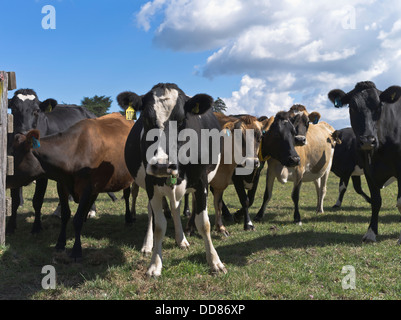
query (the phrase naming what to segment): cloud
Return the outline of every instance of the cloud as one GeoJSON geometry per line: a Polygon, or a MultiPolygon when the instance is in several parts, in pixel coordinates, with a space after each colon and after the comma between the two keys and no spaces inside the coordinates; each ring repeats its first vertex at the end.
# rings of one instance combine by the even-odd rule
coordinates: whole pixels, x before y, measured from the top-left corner
{"type": "Polygon", "coordinates": [[[290,102],[304,103],[308,108],[315,108],[322,111],[329,121],[341,121],[347,125],[348,113],[333,109],[327,98],[327,94],[331,89],[340,88],[350,91],[357,82],[368,80],[375,81],[379,88],[400,83],[401,65],[401,20],[397,13],[401,11],[401,2],[393,0],[342,0],[332,1],[320,0],[312,1],[290,0],[277,1],[257,0],[154,0],[145,4],[136,16],[139,25],[145,30],[150,30],[151,21],[157,14],[160,18],[155,27],[153,37],[154,43],[161,47],[176,51],[211,52],[206,61],[198,61],[194,67],[197,74],[212,79],[216,77],[233,75],[242,77],[238,90],[233,91],[232,96],[224,99],[232,112],[275,112],[280,106],[287,107],[290,102]]]}

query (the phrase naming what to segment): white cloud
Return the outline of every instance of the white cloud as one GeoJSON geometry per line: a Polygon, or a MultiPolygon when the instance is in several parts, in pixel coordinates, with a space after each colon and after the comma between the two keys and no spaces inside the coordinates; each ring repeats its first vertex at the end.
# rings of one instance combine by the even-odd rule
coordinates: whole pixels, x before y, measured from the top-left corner
{"type": "Polygon", "coordinates": [[[162,18],[155,27],[154,42],[162,47],[177,51],[212,51],[205,61],[198,61],[194,67],[196,73],[209,78],[234,75],[243,77],[239,89],[234,91],[231,97],[224,98],[232,113],[239,113],[243,112],[265,114],[288,108],[292,102],[305,104],[308,109],[319,109],[329,120],[347,122],[348,112],[335,110],[328,101],[327,94],[331,89],[338,88],[351,91],[356,82],[368,80],[375,81],[379,88],[401,83],[401,20],[398,13],[401,12],[401,2],[394,0],[340,0],[334,1],[318,0],[312,1],[290,0],[277,1],[267,0],[154,0],[145,4],[136,16],[138,24],[149,31],[152,20],[157,15],[162,18]]]}

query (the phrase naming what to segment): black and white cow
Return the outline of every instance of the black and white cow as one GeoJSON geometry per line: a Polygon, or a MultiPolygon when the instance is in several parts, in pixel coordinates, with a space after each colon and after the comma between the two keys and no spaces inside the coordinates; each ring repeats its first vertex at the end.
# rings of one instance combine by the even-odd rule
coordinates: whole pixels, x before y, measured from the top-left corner
{"type": "Polygon", "coordinates": [[[214,100],[209,95],[199,94],[191,98],[186,95],[177,85],[167,83],[154,86],[147,94],[139,96],[131,92],[125,92],[119,95],[118,100],[120,105],[126,106],[131,105],[136,110],[141,112],[141,116],[134,126],[127,140],[125,150],[126,164],[136,183],[140,185],[144,181],[150,205],[150,210],[154,215],[154,240],[153,253],[147,275],[152,276],[161,276],[162,264],[162,241],[165,235],[167,222],[163,213],[162,200],[164,196],[169,199],[176,232],[176,239],[178,243],[185,241],[180,218],[180,201],[186,193],[191,192],[195,198],[196,227],[205,241],[206,257],[212,272],[226,272],[226,268],[222,263],[212,243],[210,232],[210,224],[207,209],[208,185],[216,173],[221,159],[221,143],[219,133],[217,144],[217,153],[211,142],[212,137],[207,134],[212,131],[220,133],[221,128],[211,109],[214,100]],[[194,142],[198,145],[190,151],[195,153],[195,158],[191,157],[184,163],[182,159],[183,154],[188,154],[194,142]],[[203,139],[205,131],[208,138],[203,139]],[[208,146],[204,148],[206,140],[208,146]]]}
{"type": "MultiPolygon", "coordinates": [[[[56,100],[52,99],[48,99],[42,102],[39,100],[35,91],[31,89],[20,89],[14,93],[13,99],[9,99],[9,108],[11,109],[14,119],[14,134],[25,133],[32,129],[38,129],[43,137],[45,136],[64,131],[78,121],[89,118],[95,118],[96,116],[85,108],[80,106],[64,105],[58,105],[56,100]]],[[[35,220],[32,229],[32,233],[38,233],[42,229],[40,216],[44,197],[46,191],[48,179],[38,179],[36,185],[33,200],[33,205],[35,213],[35,220]]],[[[12,203],[12,214],[7,224],[7,233],[14,233],[16,226],[16,218],[17,210],[21,200],[21,188],[11,189],[12,203]]]]}
{"type": "MultiPolygon", "coordinates": [[[[401,213],[401,126],[400,122],[401,114],[401,87],[397,86],[390,87],[383,92],[377,89],[373,82],[368,81],[357,83],[353,90],[347,93],[339,89],[333,90],[328,94],[329,98],[338,109],[348,104],[350,116],[351,125],[356,137],[356,141],[358,150],[362,151],[362,164],[371,195],[371,202],[372,214],[370,224],[367,232],[362,239],[367,242],[375,242],[378,234],[378,218],[380,209],[382,204],[381,189],[389,179],[396,177],[398,184],[398,196],[397,207],[401,213]]],[[[401,236],[398,242],[401,243],[401,236]]]]}
{"type": "Polygon", "coordinates": [[[356,138],[352,128],[344,128],[336,131],[338,139],[342,142],[337,144],[336,143],[331,171],[337,175],[340,179],[339,186],[339,196],[337,201],[333,208],[340,208],[346,191],[348,186],[349,180],[351,177],[355,191],[363,197],[366,201],[370,203],[370,197],[362,190],[361,183],[361,176],[364,175],[361,162],[356,145],[356,138]]]}

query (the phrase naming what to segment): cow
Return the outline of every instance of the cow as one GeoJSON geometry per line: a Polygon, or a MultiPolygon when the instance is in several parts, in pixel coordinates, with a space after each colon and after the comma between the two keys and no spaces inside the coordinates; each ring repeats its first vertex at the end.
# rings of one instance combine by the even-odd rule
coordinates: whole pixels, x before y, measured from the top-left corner
{"type": "MultiPolygon", "coordinates": [[[[9,100],[8,105],[12,112],[14,120],[14,133],[25,133],[32,129],[36,129],[40,130],[42,136],[48,135],[63,131],[80,120],[97,117],[94,114],[83,107],[74,105],[58,105],[57,101],[53,99],[48,99],[42,102],[39,100],[35,91],[31,89],[20,89],[15,92],[13,98],[9,100]]],[[[32,233],[37,233],[41,231],[41,210],[48,181],[47,179],[38,179],[35,186],[35,193],[33,199],[33,205],[35,213],[35,218],[32,229],[32,233]]],[[[16,220],[17,210],[22,198],[22,193],[20,188],[11,188],[12,206],[12,214],[7,225],[7,233],[14,233],[16,226],[16,220]]],[[[12,137],[9,137],[9,144],[13,141],[12,137]]]]}
{"type": "MultiPolygon", "coordinates": [[[[216,231],[226,236],[230,234],[223,224],[222,217],[223,206],[227,207],[223,202],[223,194],[229,185],[234,184],[235,189],[239,198],[241,205],[241,211],[235,214],[237,222],[242,214],[244,218],[244,230],[249,231],[254,229],[248,210],[253,201],[254,195],[253,193],[250,200],[245,190],[252,190],[255,181],[258,177],[257,173],[260,166],[259,155],[259,150],[264,132],[267,130],[271,123],[268,118],[261,122],[255,117],[250,115],[228,116],[221,113],[215,113],[216,118],[218,119],[223,130],[228,137],[234,137],[236,131],[241,132],[241,139],[230,139],[230,143],[224,144],[224,151],[228,148],[231,150],[229,159],[224,158],[225,152],[223,152],[221,163],[217,171],[216,175],[210,183],[210,189],[214,197],[215,219],[215,225],[216,231]],[[251,153],[247,155],[247,143],[251,143],[252,141],[247,139],[246,135],[248,130],[252,133],[253,142],[251,153]],[[235,170],[248,166],[251,173],[244,172],[237,174],[235,170]],[[235,152],[239,152],[242,156],[239,163],[235,161],[235,152]]],[[[186,230],[190,232],[193,228],[193,219],[190,219],[186,230]]],[[[187,207],[187,197],[185,204],[187,207]]]]}
{"type": "Polygon", "coordinates": [[[211,110],[213,99],[207,94],[198,94],[190,98],[175,84],[167,83],[158,83],[149,92],[141,96],[129,91],[121,93],[117,100],[126,107],[131,106],[142,113],[128,136],[125,148],[125,158],[128,169],[132,176],[139,185],[144,181],[149,203],[149,212],[153,212],[154,218],[154,242],[151,262],[146,274],[156,277],[161,275],[162,267],[162,241],[165,235],[167,222],[163,214],[162,201],[163,197],[167,197],[170,201],[170,205],[176,231],[176,242],[185,246],[187,242],[183,233],[180,217],[180,202],[185,193],[193,193],[195,200],[195,224],[205,243],[206,258],[213,273],[227,272],[213,245],[210,233],[210,224],[207,209],[208,185],[215,175],[219,166],[221,157],[221,143],[219,134],[215,144],[210,144],[215,132],[220,133],[221,127],[211,110]],[[184,157],[190,153],[189,158],[184,157]]]}
{"type": "Polygon", "coordinates": [[[272,196],[274,182],[276,178],[282,183],[289,181],[293,181],[294,185],[292,193],[292,199],[294,203],[294,223],[301,225],[302,223],[298,205],[300,189],[303,182],[314,182],[316,187],[318,201],[317,206],[317,213],[323,213],[323,202],[326,192],[326,184],[330,172],[335,145],[336,141],[333,135],[334,129],[328,124],[324,122],[314,125],[309,125],[306,135],[306,139],[295,139],[299,135],[294,124],[297,120],[292,117],[301,117],[305,115],[304,113],[294,113],[291,111],[287,112],[279,112],[276,116],[273,123],[263,139],[262,146],[262,157],[266,157],[267,149],[271,153],[271,157],[268,161],[268,165],[266,177],[266,185],[263,202],[261,207],[254,219],[256,221],[261,221],[268,203],[272,196]],[[272,136],[281,137],[281,140],[276,139],[272,139],[272,136]],[[296,142],[304,144],[303,146],[295,146],[296,142]]]}
{"type": "MultiPolygon", "coordinates": [[[[56,246],[56,250],[65,250],[66,242],[66,229],[71,213],[68,202],[69,193],[73,196],[75,202],[79,204],[73,220],[75,232],[75,242],[70,255],[74,260],[82,258],[81,233],[83,223],[91,207],[99,193],[123,190],[128,205],[129,190],[133,180],[125,164],[124,155],[124,148],[127,137],[135,122],[126,120],[120,113],[114,113],[99,118],[82,120],[64,131],[41,138],[39,130],[35,129],[31,130],[26,134],[16,134],[13,143],[13,148],[15,160],[15,175],[7,177],[7,187],[11,188],[22,185],[26,185],[33,181],[40,178],[52,179],[58,182],[57,186],[61,205],[61,229],[56,246]]],[[[126,216],[131,214],[127,204],[126,209],[126,216]]]]}
{"type": "Polygon", "coordinates": [[[352,128],[345,128],[337,131],[337,136],[341,143],[337,143],[335,147],[331,171],[340,178],[339,187],[339,195],[336,204],[332,207],[336,209],[341,208],[342,203],[350,178],[352,179],[354,189],[359,194],[369,203],[371,202],[370,197],[362,190],[361,183],[361,177],[364,173],[363,172],[360,156],[359,156],[356,144],[356,138],[352,128]]]}
{"type": "MultiPolygon", "coordinates": [[[[340,89],[336,89],[329,92],[328,97],[337,109],[348,105],[349,109],[350,119],[352,128],[356,137],[356,145],[362,156],[362,164],[370,192],[371,202],[371,218],[367,233],[363,237],[363,242],[376,242],[378,233],[378,222],[379,214],[382,204],[381,189],[390,179],[395,178],[398,184],[397,208],[401,214],[401,128],[399,119],[401,115],[401,87],[397,86],[392,86],[384,91],[379,90],[373,82],[369,81],[357,83],[354,89],[347,93],[340,89]]],[[[397,243],[401,244],[401,235],[397,243]]]]}

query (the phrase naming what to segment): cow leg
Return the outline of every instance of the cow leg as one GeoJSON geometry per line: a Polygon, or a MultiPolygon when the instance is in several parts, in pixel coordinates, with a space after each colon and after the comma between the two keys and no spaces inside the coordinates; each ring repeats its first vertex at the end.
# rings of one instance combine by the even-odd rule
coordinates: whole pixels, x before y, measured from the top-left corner
{"type": "Polygon", "coordinates": [[[195,233],[195,227],[196,229],[195,223],[195,219],[196,213],[195,215],[196,209],[196,201],[195,194],[192,194],[192,211],[191,215],[188,220],[187,225],[185,229],[185,234],[186,232],[187,236],[192,235],[195,233]]]}
{"type": "Polygon", "coordinates": [[[207,184],[202,185],[196,189],[195,197],[196,201],[196,209],[195,224],[198,231],[204,240],[206,254],[206,258],[211,269],[212,273],[217,273],[221,272],[226,273],[227,271],[225,267],[221,262],[219,257],[214,247],[211,239],[210,228],[210,224],[207,209],[207,184]]]}
{"type": "Polygon", "coordinates": [[[222,212],[223,200],[222,202],[223,194],[223,190],[215,189],[214,188],[212,192],[213,194],[214,201],[215,215],[215,225],[216,231],[224,235],[225,236],[229,236],[229,232],[227,230],[224,226],[222,220],[222,212]]]}
{"type": "Polygon", "coordinates": [[[361,177],[359,176],[352,176],[352,179],[354,190],[359,194],[369,203],[371,203],[371,199],[370,198],[367,194],[363,192],[361,185],[361,177]]]}
{"type": "Polygon", "coordinates": [[[82,258],[81,234],[83,223],[85,218],[88,214],[91,207],[99,194],[92,194],[92,187],[87,187],[84,191],[80,197],[78,208],[73,220],[74,229],[75,233],[75,240],[73,248],[70,257],[75,260],[82,258]]]}
{"type": "Polygon", "coordinates": [[[71,211],[69,205],[69,193],[67,189],[63,184],[57,183],[57,189],[60,201],[61,228],[60,233],[57,241],[56,248],[57,251],[63,251],[65,250],[66,242],[66,232],[67,224],[71,216],[71,211]]]}
{"type": "Polygon", "coordinates": [[[302,181],[297,182],[299,183],[294,183],[294,187],[292,193],[292,198],[294,205],[294,223],[299,224],[297,225],[302,225],[299,209],[299,198],[302,181]]]}
{"type": "Polygon", "coordinates": [[[371,195],[371,206],[372,212],[370,224],[367,232],[364,236],[363,238],[363,242],[376,242],[376,238],[378,234],[378,219],[379,213],[382,203],[382,198],[380,192],[380,188],[376,187],[374,182],[372,178],[367,175],[366,176],[371,195]]]}
{"type": "Polygon", "coordinates": [[[164,214],[167,219],[170,219],[171,217],[171,210],[167,201],[166,197],[162,197],[162,205],[164,214]]]}
{"type": "Polygon", "coordinates": [[[141,251],[142,254],[147,256],[151,254],[152,253],[153,243],[153,215],[154,217],[150,201],[148,204],[148,225],[146,234],[141,251]]]}
{"type": "MultiPolygon", "coordinates": [[[[399,178],[397,179],[398,187],[398,192],[397,203],[397,207],[400,213],[401,213],[401,178],[399,178]]],[[[400,237],[398,241],[398,244],[401,245],[401,234],[400,237]]],[[[399,175],[398,175],[399,177],[401,176],[399,175]]]]}
{"type": "Polygon", "coordinates": [[[23,188],[13,188],[15,189],[11,189],[12,207],[12,212],[11,217],[10,217],[6,226],[6,234],[10,234],[14,233],[17,226],[16,220],[18,207],[19,207],[21,199],[20,198],[21,194],[20,190],[23,188]]]}
{"type": "MultiPolygon", "coordinates": [[[[242,179],[235,176],[233,178],[235,188],[241,204],[244,215],[244,230],[246,231],[253,230],[255,229],[253,225],[249,216],[249,210],[248,212],[249,205],[249,201],[245,188],[244,184],[243,179],[242,179]]],[[[234,215],[237,216],[237,213],[234,215]]]]}
{"type": "Polygon", "coordinates": [[[131,209],[131,213],[132,221],[135,222],[136,220],[136,201],[138,197],[139,191],[139,186],[134,182],[132,185],[131,190],[132,202],[131,209]]]}
{"type": "MultiPolygon", "coordinates": [[[[222,200],[222,217],[223,217],[225,221],[229,221],[230,222],[234,221],[233,217],[230,212],[223,199],[222,200]]],[[[210,191],[211,191],[213,195],[213,192],[214,190],[212,186],[210,186],[210,191]]]]}
{"type": "Polygon", "coordinates": [[[152,276],[157,277],[161,275],[162,265],[162,242],[165,235],[166,230],[167,226],[167,221],[165,216],[164,216],[162,204],[162,197],[158,195],[154,195],[151,201],[150,201],[153,213],[154,213],[154,220],[155,224],[154,229],[154,243],[153,252],[150,265],[146,273],[150,277],[152,276]]]}
{"type": "Polygon", "coordinates": [[[117,201],[117,198],[114,193],[110,192],[107,192],[107,196],[108,195],[114,203],[115,202],[117,201]]]}
{"type": "Polygon", "coordinates": [[[43,204],[44,198],[48,183],[48,179],[38,179],[36,182],[35,189],[35,193],[33,199],[33,206],[35,213],[35,217],[33,225],[31,232],[32,234],[36,234],[40,232],[42,230],[41,219],[41,209],[43,204]]]}
{"type": "Polygon", "coordinates": [[[175,236],[176,244],[182,249],[188,249],[190,245],[185,236],[182,225],[181,221],[180,212],[180,201],[177,201],[174,196],[174,199],[170,199],[170,204],[172,212],[172,216],[174,224],[175,232],[175,236]]]}
{"type": "Polygon", "coordinates": [[[270,200],[271,200],[272,196],[273,189],[275,177],[273,171],[269,170],[269,168],[267,169],[266,180],[266,185],[264,194],[263,203],[260,209],[254,219],[254,221],[260,222],[263,219],[264,213],[270,200]]]}
{"type": "Polygon", "coordinates": [[[130,205],[129,200],[131,192],[131,188],[129,187],[123,190],[123,195],[125,203],[125,223],[128,225],[132,225],[134,221],[130,208],[130,205]]]}
{"type": "Polygon", "coordinates": [[[337,209],[341,207],[344,196],[348,186],[350,176],[347,176],[343,178],[340,178],[339,187],[339,195],[338,199],[336,203],[332,208],[337,209]]]}
{"type": "Polygon", "coordinates": [[[184,199],[184,205],[183,214],[184,216],[189,217],[191,216],[191,212],[189,208],[189,194],[185,194],[184,199]]]}

